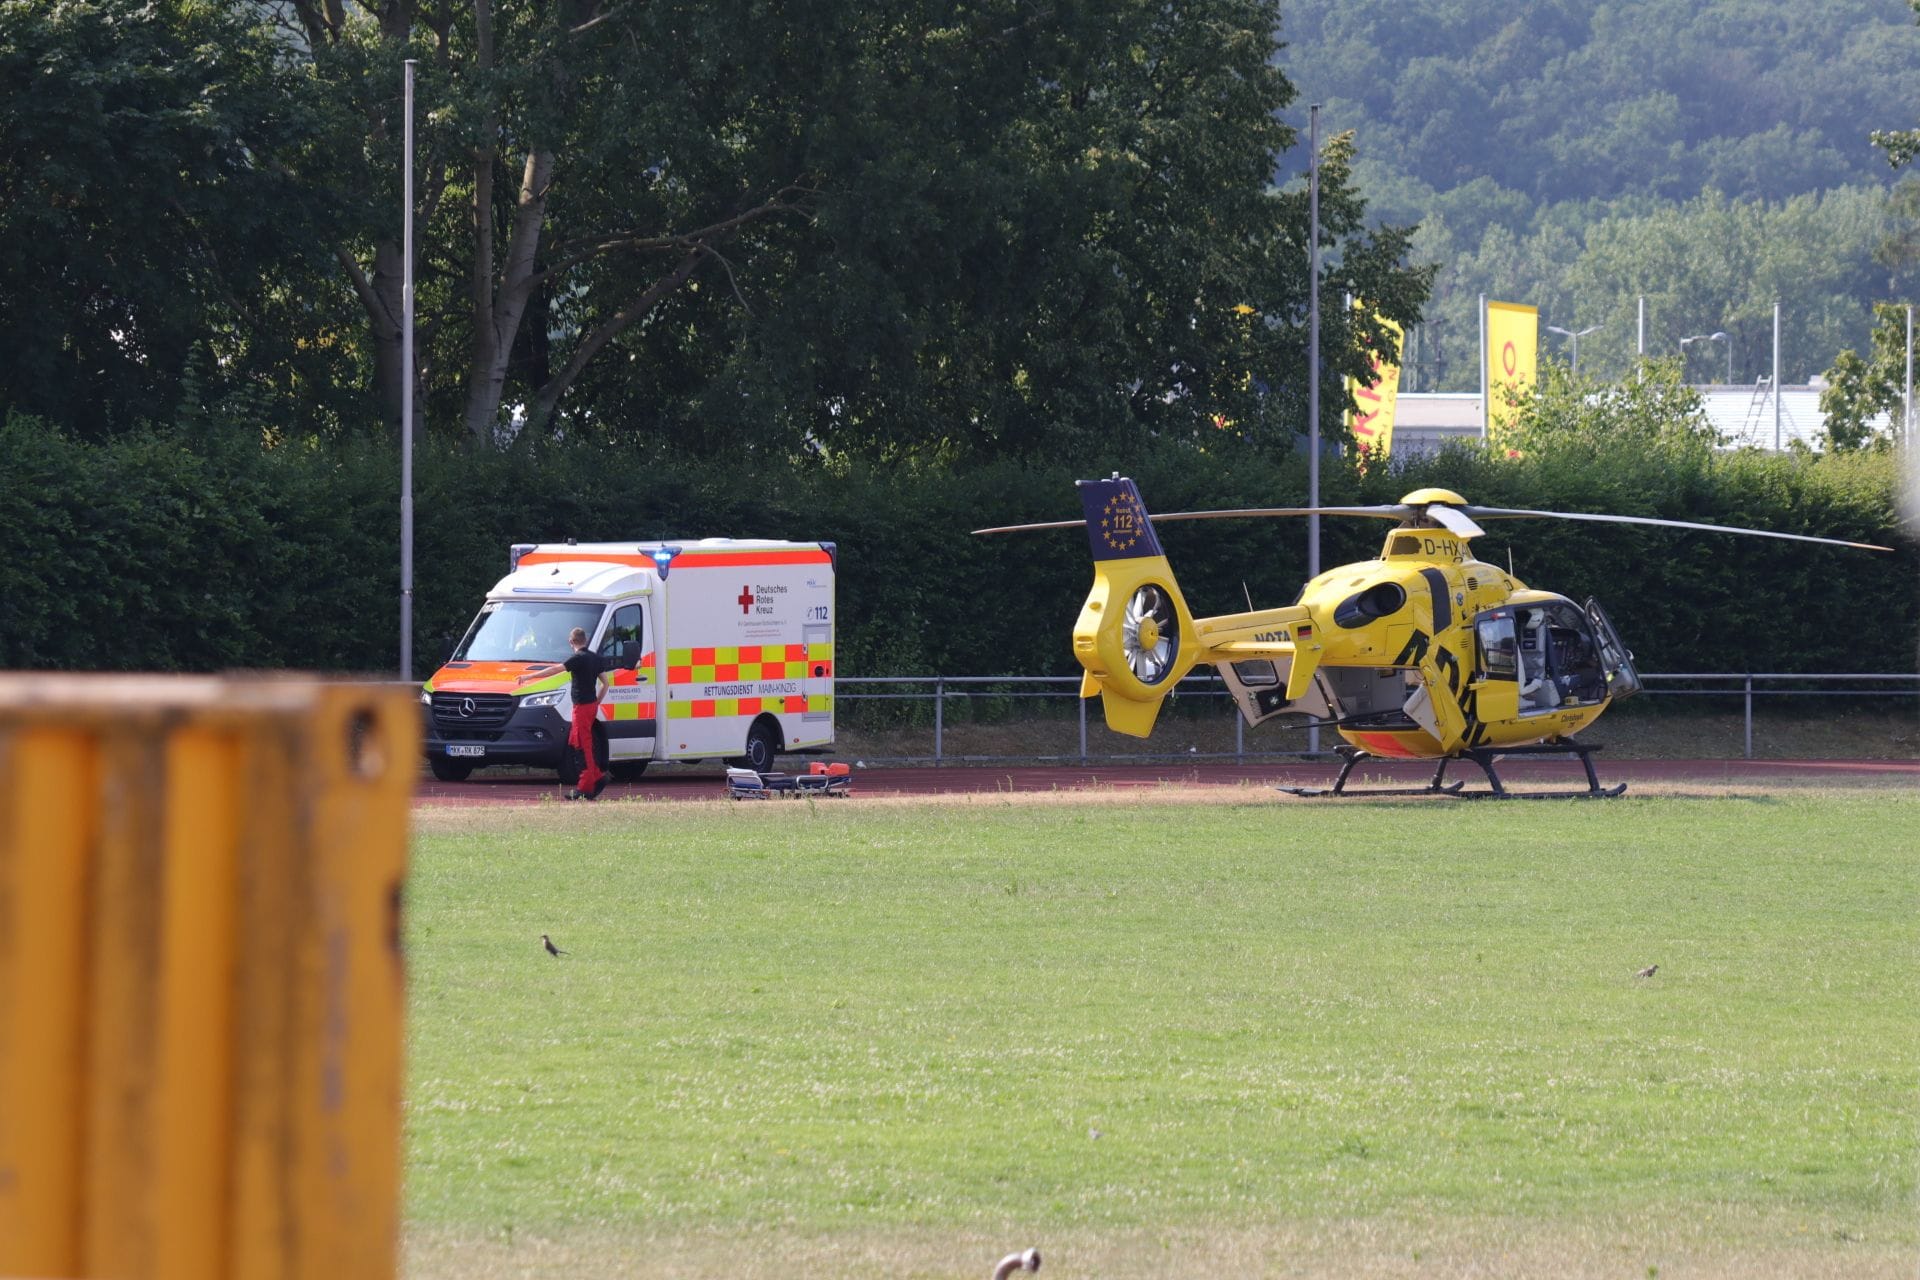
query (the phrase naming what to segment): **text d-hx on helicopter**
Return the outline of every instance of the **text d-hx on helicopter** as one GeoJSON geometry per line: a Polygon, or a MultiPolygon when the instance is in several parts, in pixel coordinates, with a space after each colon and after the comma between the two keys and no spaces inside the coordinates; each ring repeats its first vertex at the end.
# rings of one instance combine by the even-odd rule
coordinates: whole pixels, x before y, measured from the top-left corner
{"type": "Polygon", "coordinates": [[[982,534],[1086,526],[1096,576],[1073,630],[1073,653],[1084,669],[1081,697],[1101,696],[1109,728],[1138,737],[1149,736],[1162,702],[1197,664],[1213,663],[1248,723],[1257,725],[1284,714],[1314,717],[1341,733],[1343,766],[1332,788],[1299,794],[1345,794],[1354,766],[1370,758],[1437,760],[1429,786],[1363,793],[1510,796],[1494,769],[1496,755],[1576,755],[1586,769],[1587,789],[1524,796],[1613,796],[1626,787],[1600,788],[1588,746],[1572,738],[1610,706],[1642,688],[1631,655],[1600,605],[1526,587],[1507,570],[1475,559],[1470,540],[1484,533],[1477,520],[1529,517],[1671,527],[1882,551],[1887,547],[1793,534],[1642,517],[1481,507],[1444,488],[1422,488],[1389,505],[1148,513],[1133,482],[1116,474],[1110,479],[1078,482],[1085,518],[978,530],[982,534]],[[1310,580],[1293,605],[1205,618],[1192,617],[1152,526],[1164,521],[1318,514],[1396,520],[1377,559],[1334,567],[1310,580]],[[1467,757],[1485,772],[1491,791],[1470,793],[1444,781],[1447,765],[1467,757]]]}

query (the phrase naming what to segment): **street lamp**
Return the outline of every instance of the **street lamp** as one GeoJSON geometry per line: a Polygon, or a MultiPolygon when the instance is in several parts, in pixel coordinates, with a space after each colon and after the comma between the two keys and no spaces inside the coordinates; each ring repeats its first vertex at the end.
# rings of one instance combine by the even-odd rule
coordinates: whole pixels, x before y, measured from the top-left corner
{"type": "Polygon", "coordinates": [[[1730,336],[1721,330],[1710,334],[1685,337],[1679,341],[1684,355],[1685,349],[1689,344],[1699,341],[1724,341],[1727,345],[1727,385],[1732,385],[1733,359],[1730,336]]]}
{"type": "Polygon", "coordinates": [[[1598,325],[1575,331],[1552,325],[1547,325],[1548,330],[1568,337],[1571,341],[1572,360],[1571,358],[1572,371],[1577,373],[1578,365],[1578,338],[1597,331],[1604,326],[1598,325]]]}

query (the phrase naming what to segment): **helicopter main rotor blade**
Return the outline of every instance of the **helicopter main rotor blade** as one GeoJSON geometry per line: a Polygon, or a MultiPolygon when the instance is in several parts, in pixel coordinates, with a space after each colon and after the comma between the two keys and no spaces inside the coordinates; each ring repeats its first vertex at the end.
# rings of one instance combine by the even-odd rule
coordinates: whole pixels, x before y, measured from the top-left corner
{"type": "MultiPolygon", "coordinates": [[[[1380,506],[1346,507],[1232,509],[1188,512],[1150,513],[1149,519],[1154,522],[1211,519],[1285,517],[1320,515],[1359,516],[1392,519],[1406,519],[1414,509],[1402,504],[1380,506]]],[[[971,533],[978,535],[1084,527],[1086,521],[1078,519],[976,529],[971,533]]]]}
{"type": "Polygon", "coordinates": [[[1427,506],[1425,513],[1428,518],[1441,527],[1462,537],[1469,538],[1483,536],[1484,530],[1470,518],[1455,508],[1442,503],[1434,503],[1427,506]]]}
{"type": "MultiPolygon", "coordinates": [[[[1522,509],[1495,508],[1473,505],[1457,507],[1442,502],[1418,505],[1396,504],[1374,506],[1229,509],[1149,514],[1154,523],[1189,520],[1284,517],[1327,515],[1409,520],[1423,515],[1434,524],[1467,538],[1485,535],[1475,519],[1544,518],[1673,528],[1764,537],[1800,542],[1888,552],[1894,549],[1881,545],[1766,530],[1646,517],[1522,509]]],[[[977,535],[1085,527],[1085,518],[985,528],[972,531],[977,535]]]]}
{"type": "Polygon", "coordinates": [[[1655,518],[1587,513],[1571,513],[1537,510],[1491,508],[1470,505],[1461,509],[1470,515],[1482,519],[1503,519],[1533,517],[1603,523],[1627,524],[1685,529],[1727,534],[1737,534],[1877,551],[1890,552],[1893,548],[1880,545],[1766,530],[1655,518]]]}
{"type": "Polygon", "coordinates": [[[1405,519],[1413,509],[1401,504],[1375,506],[1229,509],[1186,512],[1156,513],[1149,517],[1155,521],[1283,517],[1322,515],[1356,516],[1392,519],[1405,519]]]}

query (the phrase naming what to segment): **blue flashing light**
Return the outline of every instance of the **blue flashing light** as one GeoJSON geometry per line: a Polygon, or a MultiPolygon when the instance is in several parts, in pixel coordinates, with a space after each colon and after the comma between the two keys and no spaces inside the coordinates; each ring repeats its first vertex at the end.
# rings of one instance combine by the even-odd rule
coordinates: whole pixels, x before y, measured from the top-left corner
{"type": "Polygon", "coordinates": [[[677,546],[663,546],[652,551],[650,555],[656,565],[659,576],[664,581],[668,577],[672,560],[680,554],[682,549],[677,546]]]}

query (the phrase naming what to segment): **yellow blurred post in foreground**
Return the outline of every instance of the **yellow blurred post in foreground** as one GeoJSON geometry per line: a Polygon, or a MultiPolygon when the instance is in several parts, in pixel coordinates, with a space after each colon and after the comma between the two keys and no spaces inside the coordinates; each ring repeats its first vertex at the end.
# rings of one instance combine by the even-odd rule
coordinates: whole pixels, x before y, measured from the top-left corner
{"type": "Polygon", "coordinates": [[[0,675],[0,1275],[218,1280],[387,1280],[396,1271],[403,997],[400,914],[418,726],[410,692],[283,678],[110,677],[0,675]]]}

